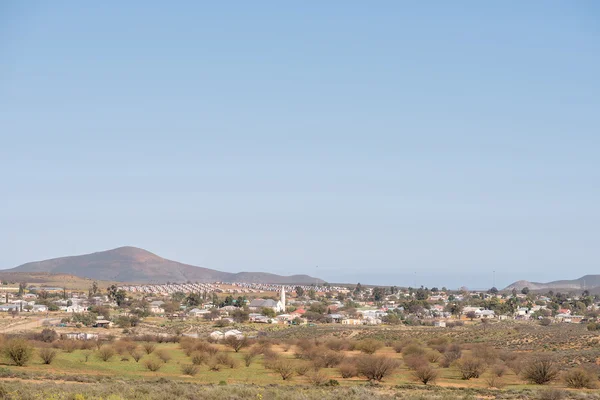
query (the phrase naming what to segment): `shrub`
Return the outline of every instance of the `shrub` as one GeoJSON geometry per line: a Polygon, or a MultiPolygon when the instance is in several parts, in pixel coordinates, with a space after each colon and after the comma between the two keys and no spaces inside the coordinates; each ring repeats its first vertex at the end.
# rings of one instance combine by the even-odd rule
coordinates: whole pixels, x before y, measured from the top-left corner
{"type": "Polygon", "coordinates": [[[248,346],[250,344],[249,343],[248,339],[244,336],[240,338],[239,338],[235,336],[229,336],[225,338],[223,343],[228,346],[232,348],[236,353],[243,348],[248,346]]]}
{"type": "Polygon", "coordinates": [[[338,365],[345,359],[345,355],[340,352],[330,351],[332,350],[321,351],[317,350],[310,357],[313,361],[314,365],[319,368],[329,368],[334,367],[338,365]]]}
{"type": "Polygon", "coordinates": [[[553,321],[549,318],[544,318],[539,321],[540,325],[545,326],[549,326],[552,322],[553,321]]]}
{"type": "MultiPolygon", "coordinates": [[[[310,383],[316,386],[320,386],[324,385],[328,382],[328,378],[326,374],[322,371],[318,370],[313,370],[306,375],[307,378],[310,383]]],[[[338,384],[339,386],[339,381],[338,384]]]]}
{"type": "Polygon", "coordinates": [[[220,371],[221,367],[221,366],[218,361],[217,361],[215,356],[211,357],[206,361],[209,370],[217,372],[220,371]]]}
{"type": "Polygon", "coordinates": [[[538,396],[537,399],[540,400],[561,400],[565,398],[566,396],[566,392],[562,390],[556,389],[548,389],[546,390],[540,391],[538,396]]]}
{"type": "Polygon", "coordinates": [[[143,353],[138,349],[136,348],[132,350],[131,350],[129,354],[134,359],[136,363],[143,357],[143,353]]]}
{"type": "Polygon", "coordinates": [[[300,376],[304,376],[309,372],[310,368],[311,367],[307,364],[304,363],[297,365],[295,369],[297,375],[300,376]]]}
{"type": "Polygon", "coordinates": [[[48,365],[52,363],[52,362],[55,358],[58,352],[54,349],[48,348],[41,348],[38,353],[43,363],[48,365]]]}
{"type": "Polygon", "coordinates": [[[191,358],[192,363],[195,365],[200,365],[205,363],[209,360],[210,356],[208,353],[196,351],[197,352],[192,353],[191,358]]]}
{"type": "Polygon", "coordinates": [[[461,374],[462,379],[467,380],[474,378],[479,378],[485,371],[485,364],[483,360],[471,357],[466,357],[461,359],[458,363],[458,368],[461,374]]]}
{"type": "Polygon", "coordinates": [[[237,363],[236,361],[230,354],[226,353],[220,353],[215,356],[217,361],[219,364],[233,368],[237,367],[237,363]]]}
{"type": "Polygon", "coordinates": [[[151,342],[145,342],[142,346],[147,355],[151,355],[149,354],[153,353],[156,348],[156,344],[151,342]]]}
{"type": "Polygon", "coordinates": [[[443,357],[440,361],[439,364],[441,367],[448,368],[452,363],[461,358],[462,352],[461,347],[456,344],[450,344],[446,349],[443,357]]]}
{"type": "Polygon", "coordinates": [[[249,367],[255,358],[257,356],[252,352],[248,352],[244,354],[242,358],[243,358],[244,362],[246,367],[249,367]]]}
{"type": "Polygon", "coordinates": [[[5,357],[11,360],[14,364],[18,366],[25,366],[31,357],[33,352],[33,348],[27,340],[23,339],[11,339],[4,344],[2,351],[5,357]]]}
{"type": "Polygon", "coordinates": [[[273,368],[271,368],[281,376],[283,380],[287,380],[291,378],[293,376],[294,372],[294,367],[293,363],[289,360],[285,359],[281,359],[279,360],[273,364],[273,368]]]}
{"type": "Polygon", "coordinates": [[[164,350],[159,350],[155,353],[161,361],[165,363],[168,363],[169,360],[171,360],[171,356],[168,351],[164,350]]]}
{"type": "Polygon", "coordinates": [[[542,385],[550,382],[556,379],[559,372],[555,362],[552,358],[545,356],[537,356],[524,365],[522,372],[523,378],[529,382],[542,385]]]}
{"type": "Polygon", "coordinates": [[[497,377],[502,377],[506,372],[507,368],[504,364],[498,363],[499,364],[495,364],[492,368],[492,373],[497,377]]]}
{"type": "Polygon", "coordinates": [[[384,378],[392,373],[399,366],[397,361],[385,356],[365,355],[357,359],[357,369],[360,375],[364,376],[369,380],[380,381],[384,378]]]}
{"type": "Polygon", "coordinates": [[[47,343],[51,343],[58,339],[58,335],[54,329],[44,328],[39,335],[39,340],[40,340],[47,343]]]}
{"type": "Polygon", "coordinates": [[[194,376],[198,373],[199,369],[198,366],[197,366],[193,364],[182,364],[181,368],[181,372],[185,375],[194,376]]]}
{"type": "Polygon", "coordinates": [[[379,341],[372,339],[366,339],[358,343],[358,349],[362,352],[366,354],[373,354],[378,350],[383,347],[383,343],[379,341]]]}
{"type": "Polygon", "coordinates": [[[357,376],[358,374],[357,366],[353,363],[349,362],[346,362],[342,364],[338,368],[342,377],[343,378],[348,379],[346,378],[351,378],[357,376]]]}
{"type": "Polygon", "coordinates": [[[347,342],[341,339],[331,339],[325,342],[325,346],[331,350],[337,351],[341,351],[346,350],[348,346],[347,342]]]}
{"type": "Polygon", "coordinates": [[[505,386],[501,378],[495,374],[493,374],[486,378],[486,383],[489,388],[495,388],[500,389],[505,386]]]}
{"type": "Polygon", "coordinates": [[[439,351],[435,350],[433,350],[428,352],[427,351],[426,359],[431,363],[436,363],[441,359],[442,355],[439,351]]]}
{"type": "Polygon", "coordinates": [[[564,374],[563,379],[568,388],[574,388],[578,388],[576,389],[585,388],[592,389],[596,387],[595,383],[595,379],[593,375],[588,371],[583,368],[577,368],[569,371],[564,374]]]}
{"type": "Polygon", "coordinates": [[[60,348],[64,351],[68,353],[71,353],[76,350],[79,346],[77,342],[78,341],[73,340],[65,339],[67,340],[62,340],[59,342],[60,348]]]}
{"type": "Polygon", "coordinates": [[[144,364],[147,369],[153,372],[160,370],[163,364],[161,361],[155,358],[150,358],[145,360],[144,364]]]}
{"type": "Polygon", "coordinates": [[[420,367],[427,365],[428,365],[428,362],[424,355],[420,355],[414,354],[413,355],[409,355],[405,357],[404,358],[404,362],[409,369],[415,370],[420,367]]]}
{"type": "Polygon", "coordinates": [[[105,362],[109,361],[115,354],[115,352],[112,346],[106,345],[104,345],[97,350],[97,355],[99,359],[105,362]]]}
{"type": "Polygon", "coordinates": [[[497,350],[492,347],[488,345],[481,344],[477,344],[472,347],[472,354],[475,358],[479,358],[487,364],[490,365],[494,364],[498,358],[499,354],[497,350]]]}
{"type": "Polygon", "coordinates": [[[413,371],[413,375],[417,380],[421,382],[425,385],[435,382],[438,376],[438,371],[429,365],[423,365],[418,367],[413,371]]]}
{"type": "Polygon", "coordinates": [[[402,350],[402,354],[404,358],[412,355],[424,356],[426,353],[425,349],[420,345],[416,343],[411,343],[403,348],[402,350]]]}

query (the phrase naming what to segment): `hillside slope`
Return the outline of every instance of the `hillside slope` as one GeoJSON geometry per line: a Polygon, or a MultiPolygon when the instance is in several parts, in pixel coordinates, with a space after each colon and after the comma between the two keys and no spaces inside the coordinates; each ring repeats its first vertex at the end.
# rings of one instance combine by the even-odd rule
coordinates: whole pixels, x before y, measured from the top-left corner
{"type": "Polygon", "coordinates": [[[559,280],[545,283],[522,280],[513,283],[505,288],[504,290],[511,290],[513,289],[520,290],[525,287],[527,287],[532,290],[543,290],[568,289],[579,290],[600,288],[600,275],[586,275],[578,279],[570,280],[559,280]]]}
{"type": "Polygon", "coordinates": [[[230,273],[181,263],[163,258],[145,250],[133,247],[121,247],[116,249],[83,255],[66,257],[27,263],[3,272],[40,272],[69,274],[97,280],[124,282],[148,283],[183,282],[189,281],[210,282],[218,281],[237,282],[274,283],[291,283],[306,284],[324,281],[305,275],[283,276],[259,272],[250,272],[230,273]]]}

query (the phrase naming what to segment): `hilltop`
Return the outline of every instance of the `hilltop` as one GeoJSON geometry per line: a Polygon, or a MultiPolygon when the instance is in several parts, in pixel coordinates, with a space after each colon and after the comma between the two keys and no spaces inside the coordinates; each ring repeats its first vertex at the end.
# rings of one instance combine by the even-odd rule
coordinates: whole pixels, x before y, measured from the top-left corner
{"type": "Polygon", "coordinates": [[[544,283],[521,280],[513,283],[505,288],[504,290],[511,290],[513,289],[520,290],[525,287],[527,287],[532,290],[542,290],[571,289],[580,290],[586,289],[590,290],[600,288],[600,275],[586,275],[578,279],[570,280],[560,280],[544,283]]]}
{"type": "Polygon", "coordinates": [[[0,272],[5,274],[17,272],[61,274],[75,275],[86,278],[107,281],[142,283],[188,282],[186,281],[213,282],[218,281],[237,282],[307,284],[324,282],[319,279],[305,275],[284,276],[260,272],[250,272],[230,273],[181,263],[163,258],[146,250],[130,246],[83,255],[64,257],[27,263],[11,269],[0,272]]]}

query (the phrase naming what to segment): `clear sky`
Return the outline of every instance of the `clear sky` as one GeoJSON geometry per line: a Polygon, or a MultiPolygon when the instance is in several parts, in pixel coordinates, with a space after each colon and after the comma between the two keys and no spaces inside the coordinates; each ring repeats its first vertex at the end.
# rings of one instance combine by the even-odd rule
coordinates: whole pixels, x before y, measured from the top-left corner
{"type": "Polygon", "coordinates": [[[544,281],[600,272],[600,7],[597,1],[409,2],[405,1],[160,2],[0,1],[0,269],[31,261],[134,245],[178,261],[228,271],[266,271],[283,274],[306,273],[334,282],[486,288],[492,285],[492,270],[499,288],[519,279],[544,281]]]}

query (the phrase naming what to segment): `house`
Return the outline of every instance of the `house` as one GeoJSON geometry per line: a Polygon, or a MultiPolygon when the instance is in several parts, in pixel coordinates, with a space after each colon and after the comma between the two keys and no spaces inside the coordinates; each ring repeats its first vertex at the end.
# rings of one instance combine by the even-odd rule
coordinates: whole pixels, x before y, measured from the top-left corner
{"type": "Polygon", "coordinates": [[[108,320],[103,319],[99,319],[95,321],[94,327],[103,328],[108,328],[112,326],[112,322],[108,320]]]}
{"type": "Polygon", "coordinates": [[[362,325],[362,320],[358,319],[346,318],[348,319],[343,319],[341,320],[341,324],[346,325],[362,325]]]}
{"type": "Polygon", "coordinates": [[[261,323],[270,323],[271,321],[272,320],[268,317],[261,314],[255,313],[250,313],[249,316],[249,320],[250,322],[261,323]]]}
{"type": "Polygon", "coordinates": [[[239,338],[237,339],[242,339],[244,336],[242,332],[238,330],[232,329],[234,330],[230,330],[224,333],[223,338],[234,337],[239,338]]]}
{"type": "Polygon", "coordinates": [[[66,333],[65,336],[67,339],[74,340],[98,340],[98,334],[92,333],[74,332],[76,333],[70,332],[72,333],[66,333]]]}
{"type": "Polygon", "coordinates": [[[48,307],[45,305],[38,304],[34,304],[31,311],[34,312],[46,312],[48,311],[48,307]]]}
{"type": "Polygon", "coordinates": [[[285,288],[283,285],[280,292],[280,300],[276,301],[271,299],[256,299],[252,300],[248,306],[251,311],[260,311],[264,308],[268,308],[272,309],[277,313],[281,312],[285,312],[286,307],[285,288]]]}
{"type": "Polygon", "coordinates": [[[162,307],[164,303],[163,301],[157,300],[158,301],[153,301],[149,303],[149,310],[151,313],[160,314],[164,313],[164,308],[162,307]]]}
{"type": "Polygon", "coordinates": [[[19,311],[20,307],[19,305],[13,304],[8,304],[4,305],[0,305],[0,312],[4,312],[19,311]]]}
{"type": "Polygon", "coordinates": [[[446,321],[442,320],[438,320],[434,321],[434,327],[446,328],[446,321]]]}
{"type": "Polygon", "coordinates": [[[196,308],[195,308],[191,310],[187,313],[192,317],[202,317],[207,314],[210,314],[210,311],[208,310],[196,308]]]}

